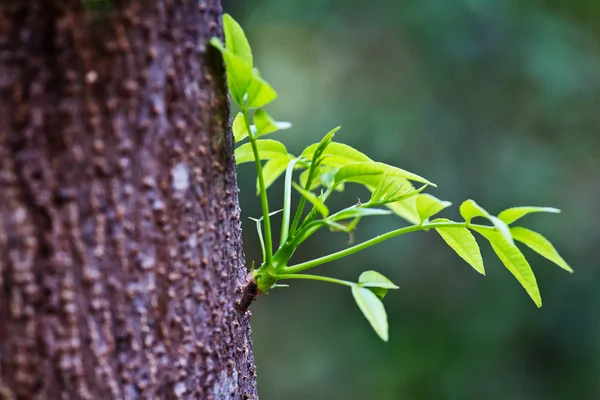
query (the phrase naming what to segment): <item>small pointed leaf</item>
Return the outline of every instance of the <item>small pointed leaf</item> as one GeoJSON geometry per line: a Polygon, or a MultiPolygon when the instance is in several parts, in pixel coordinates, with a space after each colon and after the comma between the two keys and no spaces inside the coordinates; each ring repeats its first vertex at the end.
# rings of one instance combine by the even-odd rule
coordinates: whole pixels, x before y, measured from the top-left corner
{"type": "MultiPolygon", "coordinates": [[[[467,228],[459,227],[445,227],[435,229],[442,238],[455,252],[478,272],[485,276],[485,272],[482,258],[479,247],[476,240],[472,234],[467,228]]],[[[442,222],[452,222],[447,219],[438,218],[431,222],[433,223],[442,222]]]]}
{"type": "Polygon", "coordinates": [[[363,183],[362,178],[374,176],[382,176],[386,175],[391,178],[393,177],[411,180],[435,186],[434,184],[424,178],[412,173],[383,163],[375,162],[363,162],[359,163],[354,163],[343,166],[339,169],[336,175],[336,183],[343,182],[345,181],[363,183]]]}
{"type": "Polygon", "coordinates": [[[482,217],[488,219],[494,226],[498,232],[502,234],[509,243],[514,244],[510,231],[507,224],[503,221],[497,217],[493,216],[471,199],[468,199],[461,204],[460,209],[461,216],[463,217],[468,224],[470,224],[472,219],[476,217],[482,217]]]}
{"type": "Polygon", "coordinates": [[[512,273],[527,292],[537,306],[541,308],[542,302],[535,276],[529,264],[519,249],[514,244],[507,241],[503,235],[497,232],[486,229],[474,228],[474,229],[488,240],[496,254],[508,270],[512,273]]]}
{"type": "Polygon", "coordinates": [[[250,46],[243,30],[239,24],[228,14],[223,14],[223,27],[226,45],[226,48],[238,57],[242,59],[252,67],[253,61],[252,54],[250,46]]]}
{"type": "Polygon", "coordinates": [[[249,109],[263,107],[277,98],[277,94],[270,84],[263,79],[261,77],[258,70],[255,67],[252,71],[247,88],[247,105],[249,109]]]}
{"type": "Polygon", "coordinates": [[[344,210],[335,214],[330,217],[333,221],[337,221],[347,219],[351,219],[359,217],[371,216],[384,215],[388,215],[392,213],[391,211],[382,209],[362,207],[356,207],[344,210]]]}
{"type": "Polygon", "coordinates": [[[322,201],[322,200],[313,193],[304,189],[294,182],[292,184],[296,190],[310,202],[311,202],[320,214],[325,218],[327,218],[329,214],[329,210],[322,201]]]}
{"type": "Polygon", "coordinates": [[[560,209],[549,207],[540,207],[525,206],[521,207],[515,207],[507,209],[501,212],[497,217],[509,225],[514,222],[526,215],[530,213],[542,212],[551,213],[560,213],[560,209]]]}
{"type": "Polygon", "coordinates": [[[416,199],[417,209],[422,223],[432,216],[438,213],[445,208],[449,207],[453,203],[446,201],[442,201],[431,195],[427,194],[418,194],[416,199]]]}
{"type": "Polygon", "coordinates": [[[383,341],[388,342],[388,326],[387,315],[383,304],[375,294],[371,290],[356,285],[352,287],[352,294],[358,306],[375,331],[383,341]]]}
{"type": "Polygon", "coordinates": [[[283,130],[291,128],[291,123],[287,122],[276,121],[267,113],[262,109],[260,109],[255,112],[254,117],[254,122],[256,126],[257,132],[257,136],[262,136],[274,132],[278,130],[283,130]]]}
{"type": "MultiPolygon", "coordinates": [[[[322,162],[325,165],[338,168],[351,163],[372,161],[370,158],[350,146],[336,142],[331,142],[322,154],[326,159],[322,162]]],[[[301,156],[307,159],[312,159],[312,157],[319,144],[313,144],[306,148],[303,152],[301,156]]]]}
{"type": "Polygon", "coordinates": [[[550,261],[569,272],[573,273],[573,270],[559,254],[549,240],[542,235],[536,232],[523,227],[512,227],[510,230],[513,237],[516,240],[523,243],[536,252],[550,261]]]}
{"type": "Polygon", "coordinates": [[[243,99],[247,89],[251,83],[252,73],[252,65],[226,48],[218,38],[214,37],[209,42],[221,52],[225,63],[227,75],[227,81],[230,93],[234,101],[241,107],[244,103],[243,99]]]}
{"type": "Polygon", "coordinates": [[[359,277],[358,284],[363,287],[375,287],[389,289],[398,289],[400,288],[383,275],[376,271],[370,270],[362,273],[359,277]]]}
{"type": "MultiPolygon", "coordinates": [[[[248,133],[244,116],[241,112],[238,112],[232,124],[232,130],[234,137],[235,143],[239,142],[248,137],[248,133]]],[[[251,130],[253,127],[251,125],[251,130]]]]}

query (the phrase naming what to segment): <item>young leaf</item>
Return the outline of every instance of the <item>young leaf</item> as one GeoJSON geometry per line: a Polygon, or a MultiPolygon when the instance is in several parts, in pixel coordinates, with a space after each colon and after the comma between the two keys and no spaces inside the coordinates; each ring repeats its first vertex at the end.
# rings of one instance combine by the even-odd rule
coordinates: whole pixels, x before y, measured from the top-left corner
{"type": "Polygon", "coordinates": [[[362,287],[365,287],[372,291],[379,299],[383,299],[387,293],[389,289],[399,289],[399,287],[392,282],[387,278],[381,274],[375,271],[364,271],[359,277],[358,285],[362,287]]]}
{"type": "Polygon", "coordinates": [[[390,178],[397,177],[395,178],[407,179],[435,186],[434,184],[424,178],[410,172],[383,163],[371,162],[352,163],[341,167],[336,174],[335,180],[336,184],[345,181],[350,182],[364,183],[372,182],[371,178],[380,176],[380,178],[386,175],[390,178]]]}
{"type": "Polygon", "coordinates": [[[254,121],[257,131],[257,136],[262,136],[274,132],[278,130],[283,130],[291,128],[291,123],[287,122],[280,121],[276,121],[268,114],[262,109],[260,109],[255,112],[254,117],[254,121]]]}
{"type": "Polygon", "coordinates": [[[381,274],[375,271],[371,270],[370,271],[366,271],[361,274],[358,281],[359,285],[363,287],[376,287],[390,289],[398,289],[400,288],[387,278],[381,274]]]}
{"type": "Polygon", "coordinates": [[[242,58],[236,55],[224,46],[222,42],[214,36],[210,41],[211,44],[221,52],[226,66],[227,80],[229,90],[234,101],[241,107],[242,107],[244,103],[243,99],[252,77],[252,65],[247,62],[242,58]]]}
{"type": "Polygon", "coordinates": [[[438,213],[445,208],[449,207],[453,203],[446,201],[442,201],[431,195],[427,194],[418,194],[416,198],[416,203],[418,212],[422,223],[432,216],[438,213]]]}
{"type": "Polygon", "coordinates": [[[491,215],[484,209],[478,205],[474,200],[468,199],[461,204],[460,209],[461,216],[463,217],[468,224],[470,224],[471,220],[476,217],[482,217],[487,219],[493,224],[497,231],[501,233],[509,243],[514,244],[510,231],[507,224],[503,221],[497,217],[491,215]]]}
{"type": "Polygon", "coordinates": [[[490,214],[484,209],[478,205],[474,200],[468,199],[463,202],[460,207],[460,214],[469,225],[471,221],[474,217],[480,217],[489,218],[490,214]]]}
{"type": "MultiPolygon", "coordinates": [[[[239,142],[248,137],[248,133],[244,116],[241,112],[238,112],[232,124],[232,130],[234,137],[235,143],[239,142]]],[[[254,126],[250,126],[254,133],[255,131],[254,126]]]]}
{"type": "MultiPolygon", "coordinates": [[[[265,186],[265,190],[269,188],[272,183],[276,181],[277,178],[286,171],[287,166],[290,161],[289,157],[278,157],[267,161],[263,167],[263,177],[265,186]]],[[[260,189],[257,179],[257,192],[258,194],[260,189]]]]}
{"type": "Polygon", "coordinates": [[[329,210],[322,201],[322,200],[313,193],[304,189],[294,182],[291,183],[297,191],[309,201],[310,201],[317,210],[325,218],[327,218],[329,214],[329,210]]]}
{"type": "Polygon", "coordinates": [[[226,45],[227,49],[250,65],[251,67],[253,63],[252,53],[250,46],[243,30],[239,24],[227,13],[223,15],[223,26],[226,45]]]}
{"type": "MultiPolygon", "coordinates": [[[[323,162],[323,164],[331,167],[339,168],[348,164],[360,162],[367,162],[372,161],[370,158],[350,146],[336,142],[331,142],[322,153],[322,156],[326,157],[323,162]]],[[[318,143],[311,145],[304,150],[301,156],[307,159],[312,159],[315,151],[319,145],[318,143]]]]}
{"type": "Polygon", "coordinates": [[[505,222],[508,226],[509,225],[517,220],[530,213],[540,212],[555,213],[560,213],[560,210],[555,208],[549,207],[536,207],[527,206],[523,207],[515,207],[507,209],[501,212],[498,216],[498,218],[505,222]]]}
{"type": "Polygon", "coordinates": [[[512,227],[510,230],[513,237],[516,240],[523,243],[536,252],[550,261],[569,272],[573,273],[573,270],[559,254],[549,240],[542,235],[534,231],[521,227],[512,227]]]}
{"type": "Polygon", "coordinates": [[[277,98],[277,94],[270,84],[261,78],[258,69],[254,68],[251,74],[249,83],[247,87],[247,107],[251,109],[254,108],[259,108],[263,107],[277,98]]]}
{"type": "Polygon", "coordinates": [[[383,341],[388,342],[388,326],[387,315],[383,304],[375,294],[370,290],[355,284],[352,288],[352,294],[358,306],[375,331],[383,341]]]}
{"type": "MultiPolygon", "coordinates": [[[[287,150],[281,142],[269,139],[257,140],[255,141],[259,151],[259,158],[262,160],[266,160],[283,157],[289,159],[287,150]]],[[[251,143],[246,143],[235,149],[234,153],[237,164],[254,161],[254,155],[251,143]]]]}
{"type": "Polygon", "coordinates": [[[539,309],[542,304],[541,298],[535,276],[529,264],[519,249],[514,244],[507,241],[503,235],[497,232],[473,227],[477,231],[489,241],[493,249],[506,268],[512,273],[527,292],[539,309]]]}
{"type": "Polygon", "coordinates": [[[381,209],[373,208],[353,207],[341,211],[329,217],[330,220],[335,221],[357,218],[368,216],[384,215],[388,215],[392,213],[391,211],[381,209]]]}
{"type": "Polygon", "coordinates": [[[340,128],[339,126],[329,131],[329,132],[324,136],[315,149],[314,154],[313,152],[309,170],[307,175],[305,184],[303,185],[305,188],[309,186],[313,188],[313,182],[315,178],[319,173],[319,169],[320,165],[324,158],[322,157],[323,153],[331,142],[335,134],[340,128]]]}
{"type": "MultiPolygon", "coordinates": [[[[307,169],[301,173],[299,177],[299,181],[301,186],[304,188],[308,187],[307,186],[308,179],[310,174],[310,169],[307,169]]],[[[313,179],[311,182],[311,186],[308,190],[313,190],[317,188],[321,185],[321,181],[318,179],[313,179]]],[[[318,178],[320,175],[320,170],[315,173],[316,174],[318,178]]]]}
{"type": "Polygon", "coordinates": [[[409,222],[413,224],[420,224],[420,217],[417,210],[416,203],[416,196],[412,196],[404,200],[385,204],[385,206],[392,210],[395,214],[403,218],[409,222]]]}
{"type": "MultiPolygon", "coordinates": [[[[473,235],[467,228],[459,227],[447,227],[443,228],[436,228],[436,230],[442,238],[455,252],[478,272],[485,276],[485,272],[482,258],[479,247],[473,235]]],[[[438,218],[431,223],[444,222],[452,222],[447,219],[438,218]]]]}

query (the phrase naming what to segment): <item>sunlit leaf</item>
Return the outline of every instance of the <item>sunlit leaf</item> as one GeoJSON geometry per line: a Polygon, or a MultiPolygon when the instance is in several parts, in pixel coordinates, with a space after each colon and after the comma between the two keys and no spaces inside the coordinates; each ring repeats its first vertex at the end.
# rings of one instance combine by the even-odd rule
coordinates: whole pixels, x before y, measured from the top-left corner
{"type": "Polygon", "coordinates": [[[258,69],[254,68],[252,71],[249,84],[247,88],[247,105],[249,109],[263,107],[277,98],[277,93],[268,82],[261,78],[258,69]]]}
{"type": "Polygon", "coordinates": [[[512,227],[510,230],[513,237],[516,240],[523,243],[536,252],[550,261],[569,272],[573,272],[573,270],[559,254],[550,241],[540,234],[536,232],[523,227],[512,227]]]}
{"type": "MultiPolygon", "coordinates": [[[[248,137],[248,133],[244,116],[240,111],[236,116],[232,124],[232,130],[234,137],[235,143],[239,142],[248,137]]],[[[251,125],[251,129],[255,132],[255,127],[251,125]]]]}
{"type": "Polygon", "coordinates": [[[251,82],[252,74],[252,65],[226,48],[218,38],[214,37],[209,42],[221,52],[226,66],[227,77],[227,81],[230,93],[234,101],[241,107],[244,103],[244,97],[251,82]]]}
{"type": "Polygon", "coordinates": [[[560,213],[560,210],[555,208],[549,207],[539,207],[526,206],[522,207],[515,207],[507,209],[501,212],[497,217],[506,223],[506,224],[510,224],[530,213],[542,212],[551,213],[560,213]]]}
{"type": "Polygon", "coordinates": [[[252,67],[253,61],[252,54],[250,46],[243,30],[239,24],[227,13],[223,15],[223,27],[226,45],[226,48],[238,57],[242,59],[252,67]]]}
{"type": "MultiPolygon", "coordinates": [[[[267,139],[262,140],[256,140],[259,156],[261,160],[267,160],[282,157],[288,158],[288,154],[284,145],[278,141],[267,139]]],[[[237,164],[241,164],[247,162],[254,161],[254,155],[251,143],[246,143],[237,148],[234,152],[237,164]]]]}
{"type": "MultiPolygon", "coordinates": [[[[457,254],[477,271],[485,276],[485,272],[482,258],[479,247],[476,240],[472,234],[467,228],[459,227],[445,227],[435,229],[442,238],[457,254]]],[[[430,223],[436,223],[451,222],[450,220],[439,218],[430,223]]]]}
{"type": "Polygon", "coordinates": [[[347,181],[350,182],[364,183],[366,178],[386,175],[390,178],[400,178],[424,183],[435,186],[435,185],[424,178],[410,172],[383,163],[371,162],[352,163],[341,167],[336,174],[336,183],[347,181]]]}
{"type": "Polygon", "coordinates": [[[509,242],[501,233],[487,229],[473,228],[490,242],[494,251],[505,266],[516,278],[527,292],[537,306],[541,308],[542,302],[535,276],[529,264],[517,246],[509,242]]]}
{"type": "Polygon", "coordinates": [[[254,121],[257,131],[257,136],[262,136],[274,132],[278,130],[283,130],[291,128],[291,123],[287,122],[278,121],[274,120],[271,116],[262,109],[260,109],[255,112],[254,117],[254,121]]]}
{"type": "MultiPolygon", "coordinates": [[[[270,187],[270,185],[286,171],[287,166],[291,159],[287,157],[278,157],[267,161],[263,167],[263,177],[265,186],[265,190],[270,187]]],[[[259,185],[257,179],[257,193],[259,193],[259,185]]]]}
{"type": "Polygon", "coordinates": [[[438,213],[445,208],[449,207],[453,203],[446,201],[442,201],[431,195],[427,194],[418,194],[416,198],[416,203],[418,212],[422,223],[432,216],[438,213]]]}
{"type": "Polygon", "coordinates": [[[364,271],[359,277],[358,283],[360,287],[365,287],[372,291],[379,299],[383,299],[387,293],[389,289],[398,289],[400,288],[387,278],[381,274],[375,271],[364,271]]]}
{"type": "Polygon", "coordinates": [[[400,288],[383,275],[381,273],[371,270],[370,271],[366,271],[361,274],[358,281],[359,285],[363,287],[376,287],[390,289],[398,289],[400,288]]]}
{"type": "Polygon", "coordinates": [[[377,296],[369,289],[356,285],[352,287],[352,294],[358,306],[375,331],[383,341],[388,342],[388,326],[387,315],[383,304],[377,296]]]}
{"type": "Polygon", "coordinates": [[[347,209],[333,215],[331,217],[334,221],[369,216],[388,215],[392,213],[391,211],[382,209],[372,208],[352,207],[354,208],[347,209]]]}
{"type": "MultiPolygon", "coordinates": [[[[351,163],[364,162],[372,161],[370,158],[350,146],[336,142],[330,142],[322,154],[325,158],[322,164],[333,167],[338,168],[351,163]]],[[[315,151],[319,145],[318,143],[311,145],[304,150],[301,156],[307,159],[312,159],[315,151]]]]}
{"type": "Polygon", "coordinates": [[[509,243],[514,244],[510,231],[507,224],[503,221],[497,217],[493,216],[475,202],[474,200],[468,199],[461,204],[460,209],[461,216],[463,217],[468,224],[470,224],[471,220],[476,217],[482,217],[488,219],[494,226],[498,232],[502,234],[509,243]]]}
{"type": "Polygon", "coordinates": [[[313,193],[304,189],[294,182],[292,184],[296,190],[310,202],[311,202],[320,214],[325,218],[327,218],[329,214],[329,210],[322,201],[322,200],[313,193]]]}

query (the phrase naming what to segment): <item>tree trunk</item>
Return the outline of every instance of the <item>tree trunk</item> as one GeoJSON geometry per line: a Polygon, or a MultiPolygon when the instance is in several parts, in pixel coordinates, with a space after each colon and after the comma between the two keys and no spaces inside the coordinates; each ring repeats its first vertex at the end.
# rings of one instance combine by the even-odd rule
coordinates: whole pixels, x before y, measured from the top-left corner
{"type": "Polygon", "coordinates": [[[133,399],[144,398],[247,399],[256,397],[248,315],[236,307],[245,277],[232,140],[228,127],[228,102],[220,56],[206,45],[211,36],[221,34],[219,0],[0,0],[0,399],[133,399]]]}

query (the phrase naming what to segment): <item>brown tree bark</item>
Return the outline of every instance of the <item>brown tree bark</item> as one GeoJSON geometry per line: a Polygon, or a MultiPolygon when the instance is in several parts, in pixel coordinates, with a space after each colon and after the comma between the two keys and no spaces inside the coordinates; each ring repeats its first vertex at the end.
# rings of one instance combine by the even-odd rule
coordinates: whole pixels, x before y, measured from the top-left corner
{"type": "Polygon", "coordinates": [[[248,315],[236,309],[245,277],[232,143],[228,127],[228,104],[221,58],[206,45],[211,36],[221,34],[219,0],[0,0],[0,399],[111,399],[174,398],[219,399],[256,398],[248,315]]]}

